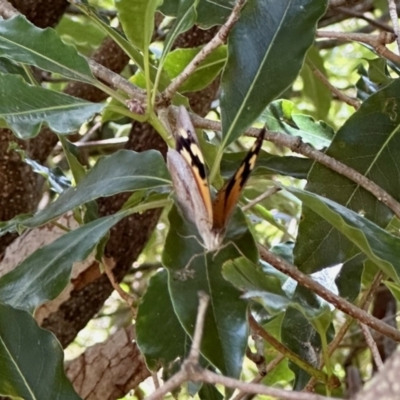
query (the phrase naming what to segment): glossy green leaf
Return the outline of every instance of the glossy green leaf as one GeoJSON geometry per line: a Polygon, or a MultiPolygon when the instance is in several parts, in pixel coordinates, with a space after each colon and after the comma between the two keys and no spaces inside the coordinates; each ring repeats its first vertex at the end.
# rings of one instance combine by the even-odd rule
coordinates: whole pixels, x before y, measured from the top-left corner
{"type": "MultiPolygon", "coordinates": [[[[204,89],[206,87],[214,80],[223,67],[226,61],[227,50],[226,46],[221,46],[215,50],[203,61],[199,65],[196,69],[195,73],[191,75],[187,81],[179,88],[179,92],[192,92],[204,89]]],[[[197,48],[181,49],[177,49],[169,53],[166,57],[164,65],[164,69],[167,73],[170,79],[172,80],[180,74],[189,63],[198,53],[202,47],[197,48]]]]}
{"type": "Polygon", "coordinates": [[[369,69],[368,74],[371,80],[372,81],[381,86],[381,87],[393,82],[393,81],[388,70],[387,63],[384,58],[376,58],[371,60],[368,59],[367,61],[369,65],[369,69]]]}
{"type": "MultiPolygon", "coordinates": [[[[95,7],[91,6],[86,2],[81,1],[79,2],[75,2],[74,6],[78,8],[81,12],[85,14],[100,28],[112,39],[117,43],[120,48],[131,58],[142,71],[144,70],[144,62],[142,53],[138,50],[137,50],[133,44],[131,44],[121,32],[114,28],[110,25],[109,21],[101,17],[96,11],[95,7]]],[[[153,68],[150,72],[154,72],[153,68]]]]}
{"type": "Polygon", "coordinates": [[[74,45],[80,53],[85,55],[90,56],[92,52],[100,46],[105,37],[105,33],[89,19],[85,16],[78,16],[65,13],[55,28],[57,33],[65,43],[74,45]]]}
{"type": "Polygon", "coordinates": [[[19,138],[25,139],[34,137],[39,133],[42,123],[45,123],[54,131],[61,134],[65,134],[73,132],[79,129],[83,123],[89,119],[95,114],[101,111],[104,105],[100,104],[96,104],[61,93],[38,87],[28,85],[20,76],[0,74],[0,118],[5,120],[8,125],[19,138]]]}
{"type": "Polygon", "coordinates": [[[211,384],[203,383],[200,389],[199,394],[199,398],[202,400],[222,400],[225,398],[224,397],[215,386],[211,384]]]}
{"type": "MultiPolygon", "coordinates": [[[[223,268],[223,276],[243,293],[244,298],[253,299],[257,299],[270,314],[274,315],[283,310],[289,305],[291,300],[287,293],[282,289],[282,282],[281,277],[276,276],[274,269],[268,270],[264,269],[262,265],[255,265],[243,257],[232,261],[228,261],[223,268]]],[[[288,278],[284,276],[284,282],[288,278]]]]}
{"type": "MultiPolygon", "coordinates": [[[[223,276],[228,280],[243,293],[242,297],[246,299],[253,299],[257,301],[268,311],[269,315],[275,315],[285,310],[287,307],[292,306],[299,310],[308,318],[318,318],[332,307],[322,299],[307,289],[303,289],[297,282],[278,271],[267,263],[263,262],[257,265],[242,257],[236,260],[227,262],[223,268],[223,276]]],[[[334,281],[340,268],[329,268],[312,274],[311,277],[329,290],[337,294],[338,291],[334,281]]],[[[279,249],[272,248],[271,251],[275,253],[279,252],[279,249]]]]}
{"type": "Polygon", "coordinates": [[[169,16],[176,16],[178,11],[180,0],[164,0],[160,7],[159,6],[159,11],[163,14],[169,16]]]}
{"type": "Polygon", "coordinates": [[[59,139],[62,145],[64,153],[73,177],[77,185],[86,175],[86,171],[82,164],[79,161],[79,156],[77,147],[63,136],[60,136],[59,139]]]}
{"type": "Polygon", "coordinates": [[[295,113],[295,104],[288,100],[277,100],[270,104],[265,111],[264,111],[260,120],[266,124],[269,130],[288,134],[292,136],[299,136],[303,141],[312,145],[317,149],[321,149],[329,146],[333,138],[334,132],[332,128],[323,121],[315,121],[311,116],[303,114],[295,113]]]}
{"type": "MultiPolygon", "coordinates": [[[[400,159],[395,155],[400,153],[400,142],[399,138],[400,124],[400,113],[396,111],[400,108],[400,79],[391,84],[367,99],[357,112],[353,114],[336,134],[327,154],[353,168],[375,182],[395,198],[400,201],[400,181],[397,176],[400,168],[400,159]]],[[[358,252],[357,248],[329,223],[325,222],[323,217],[318,215],[310,208],[305,208],[299,228],[299,234],[295,249],[295,263],[303,271],[310,272],[321,269],[327,266],[340,263],[352,257],[358,252]]],[[[308,176],[307,190],[328,198],[346,207],[382,227],[386,227],[392,218],[392,212],[382,203],[371,194],[355,183],[320,164],[315,163],[308,176]]]]}
{"type": "Polygon", "coordinates": [[[23,77],[25,81],[29,82],[29,78],[24,68],[10,60],[6,58],[0,58],[0,73],[5,74],[14,74],[19,75],[23,77]]]}
{"type": "Polygon", "coordinates": [[[367,59],[368,65],[368,69],[365,68],[363,64],[360,64],[357,69],[358,74],[360,75],[360,79],[356,83],[357,93],[357,97],[362,100],[366,100],[370,95],[375,93],[384,87],[393,82],[393,77],[392,79],[388,70],[386,60],[380,58],[376,58],[371,60],[367,59]]]}
{"type": "Polygon", "coordinates": [[[10,19],[0,20],[0,57],[4,57],[19,62],[35,66],[47,71],[59,74],[71,79],[88,83],[92,83],[96,81],[92,74],[87,62],[82,56],[78,54],[75,48],[62,42],[60,38],[52,28],[40,29],[27,20],[24,16],[19,15],[10,19]]]}
{"type": "Polygon", "coordinates": [[[0,303],[0,357],[1,361],[0,380],[0,395],[27,400],[53,399],[58,400],[77,400],[81,399],[74,390],[71,383],[65,375],[63,360],[63,350],[53,334],[39,327],[34,318],[28,313],[0,303]]]}
{"type": "Polygon", "coordinates": [[[216,1],[210,0],[200,0],[197,9],[198,16],[196,21],[203,29],[207,29],[213,26],[217,25],[221,25],[225,23],[232,11],[233,7],[235,3],[235,0],[220,0],[216,1]]]}
{"type": "Polygon", "coordinates": [[[294,80],[301,69],[306,52],[313,42],[317,21],[324,14],[327,1],[301,0],[266,0],[261,2],[257,0],[249,0],[243,9],[240,18],[231,31],[228,42],[228,61],[222,77],[221,110],[224,145],[231,143],[255,120],[270,102],[284,91],[294,80]]]}
{"type": "Polygon", "coordinates": [[[385,281],[383,282],[390,291],[397,301],[400,301],[400,285],[390,281],[385,281]]]}
{"type": "Polygon", "coordinates": [[[104,217],[91,222],[63,235],[51,243],[34,252],[13,270],[0,278],[0,302],[31,312],[39,305],[58,296],[66,286],[69,280],[73,263],[85,260],[100,240],[108,233],[109,229],[124,217],[129,215],[129,211],[123,211],[110,216],[104,217]]]}
{"type": "Polygon", "coordinates": [[[191,339],[184,330],[175,313],[168,288],[168,279],[167,272],[163,270],[152,277],[146,292],[141,301],[138,311],[136,322],[136,335],[137,343],[146,360],[147,367],[152,370],[157,371],[160,366],[168,369],[173,362],[178,358],[182,361],[187,356],[191,343],[191,339]],[[160,325],[164,328],[160,330],[160,325]]]}
{"type": "MultiPolygon", "coordinates": [[[[15,222],[29,228],[44,224],[53,219],[78,206],[101,197],[108,196],[121,192],[166,187],[171,184],[168,172],[166,168],[164,160],[159,152],[152,150],[140,153],[133,152],[128,150],[121,150],[107,157],[101,158],[98,162],[87,174],[81,181],[77,187],[71,188],[63,193],[56,201],[30,218],[21,222],[18,218],[15,222]]],[[[12,229],[12,223],[8,222],[5,227],[1,232],[12,229]]]]}
{"type": "MultiPolygon", "coordinates": [[[[400,238],[392,235],[367,219],[353,211],[331,200],[313,193],[293,188],[288,189],[302,201],[304,206],[315,213],[334,227],[345,237],[354,248],[353,252],[357,253],[362,252],[382,270],[386,274],[396,281],[400,281],[400,238]]],[[[325,262],[319,269],[327,266],[325,262]]]]}
{"type": "MultiPolygon", "coordinates": [[[[218,0],[218,2],[210,0],[199,0],[197,7],[197,16],[196,23],[205,30],[216,25],[221,25],[225,23],[232,11],[235,1],[236,0],[218,0]]],[[[163,3],[159,9],[164,15],[177,17],[180,0],[164,0],[163,3]]]]}
{"type": "MultiPolygon", "coordinates": [[[[281,333],[282,343],[297,354],[304,360],[316,368],[319,366],[319,354],[321,350],[321,340],[318,333],[309,321],[301,312],[294,308],[290,307],[286,311],[282,324],[281,333]]],[[[310,375],[304,371],[294,363],[289,362],[289,365],[295,374],[294,390],[302,390],[310,378],[310,375]]]]}
{"type": "MultiPolygon", "coordinates": [[[[276,367],[266,375],[262,381],[263,385],[272,386],[280,382],[285,381],[291,382],[294,378],[294,374],[288,366],[288,359],[286,358],[279,363],[277,367],[276,367]]],[[[283,311],[275,317],[272,318],[266,323],[259,322],[267,332],[271,335],[276,339],[281,342],[281,338],[282,322],[285,314],[283,311]]],[[[271,345],[269,343],[265,343],[265,350],[264,352],[266,360],[267,366],[270,361],[275,359],[280,353],[271,345]]]]}
{"type": "Polygon", "coordinates": [[[181,323],[188,334],[192,336],[197,314],[198,300],[197,292],[202,291],[210,295],[210,300],[205,321],[201,351],[203,356],[224,374],[234,377],[239,377],[248,336],[247,317],[246,319],[247,302],[241,299],[241,293],[222,277],[221,272],[222,265],[226,260],[245,255],[255,262],[258,257],[254,241],[246,225],[243,214],[239,212],[235,213],[228,228],[224,245],[215,253],[205,253],[205,249],[200,244],[194,227],[182,218],[175,206],[169,214],[170,228],[166,241],[163,256],[163,264],[167,267],[169,274],[169,286],[175,311],[181,323]]]}
{"type": "Polygon", "coordinates": [[[326,69],[325,69],[323,60],[318,49],[313,45],[308,51],[306,57],[306,61],[300,73],[303,81],[303,94],[313,103],[315,110],[312,115],[319,119],[325,119],[328,115],[332,99],[332,92],[315,74],[312,67],[312,64],[326,77],[328,78],[326,69]],[[312,63],[310,67],[309,62],[312,63]]]}
{"type": "Polygon", "coordinates": [[[115,0],[115,5],[118,11],[119,19],[123,27],[125,33],[130,42],[134,44],[138,49],[142,51],[146,50],[150,44],[154,28],[154,15],[159,5],[161,4],[162,0],[115,0]]]}
{"type": "Polygon", "coordinates": [[[159,64],[160,64],[160,69],[164,65],[165,59],[178,35],[190,29],[194,25],[196,18],[196,7],[199,0],[180,0],[176,18],[172,26],[165,39],[163,51],[159,64]]]}
{"type": "Polygon", "coordinates": [[[364,268],[364,264],[366,256],[363,254],[358,254],[357,256],[351,259],[346,261],[343,265],[338,275],[335,280],[338,290],[339,295],[349,301],[354,302],[360,293],[361,289],[361,285],[364,268]]]}

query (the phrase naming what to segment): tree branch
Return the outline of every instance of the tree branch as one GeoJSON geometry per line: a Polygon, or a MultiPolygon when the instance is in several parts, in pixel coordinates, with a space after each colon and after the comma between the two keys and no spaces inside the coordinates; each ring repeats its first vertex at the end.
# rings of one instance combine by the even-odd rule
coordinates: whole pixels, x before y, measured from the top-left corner
{"type": "Polygon", "coordinates": [[[106,82],[112,87],[120,89],[126,93],[130,96],[130,98],[138,100],[139,102],[146,103],[146,92],[131,83],[120,75],[115,73],[107,68],[96,62],[91,59],[87,58],[91,70],[96,77],[106,82]]]}
{"type": "Polygon", "coordinates": [[[226,42],[229,33],[233,26],[239,18],[239,14],[246,1],[247,0],[237,0],[233,9],[228,19],[211,41],[207,43],[185,68],[173,81],[165,90],[162,96],[165,99],[171,99],[179,88],[197,68],[200,63],[215,49],[226,42]]]}
{"type": "Polygon", "coordinates": [[[354,98],[352,98],[341,92],[339,89],[332,85],[322,72],[316,67],[314,63],[310,61],[306,61],[307,64],[310,68],[314,74],[323,84],[329,88],[334,95],[336,95],[339,100],[341,100],[346,103],[353,107],[357,110],[360,106],[360,101],[354,98]]]}
{"type": "Polygon", "coordinates": [[[388,0],[388,4],[389,14],[391,18],[394,32],[396,36],[396,39],[398,48],[398,52],[400,55],[400,30],[396,5],[394,0],[388,0]]]}
{"type": "Polygon", "coordinates": [[[400,56],[394,53],[385,46],[395,41],[396,37],[393,33],[387,32],[382,32],[378,35],[373,35],[361,33],[349,33],[326,31],[316,31],[316,37],[321,38],[325,38],[336,39],[346,41],[355,41],[369,45],[379,54],[393,62],[400,64],[400,56]]]}
{"type": "MultiPolygon", "coordinates": [[[[393,212],[400,220],[400,203],[378,185],[360,173],[337,160],[315,149],[309,145],[302,142],[301,137],[294,137],[284,134],[278,132],[266,131],[264,139],[280,146],[287,147],[292,151],[303,155],[318,162],[336,172],[346,177],[375,196],[380,201],[393,211],[393,212]]],[[[194,114],[191,114],[191,119],[195,127],[213,130],[217,131],[221,131],[221,123],[202,118],[194,114]]],[[[259,133],[259,129],[254,128],[250,128],[245,131],[245,135],[256,137],[259,133]]],[[[173,111],[176,116],[177,110],[174,106],[173,111]]]]}
{"type": "Polygon", "coordinates": [[[332,388],[340,386],[340,384],[335,376],[330,378],[323,372],[315,368],[301,358],[295,353],[289,349],[281,343],[260,326],[250,313],[248,318],[250,327],[256,334],[260,336],[266,341],[271,344],[274,348],[294,363],[314,377],[318,380],[326,384],[327,386],[332,388]]]}
{"type": "Polygon", "coordinates": [[[386,336],[400,343],[400,331],[372,316],[363,310],[330,291],[323,286],[300,271],[294,266],[281,259],[260,245],[258,245],[259,251],[262,259],[270,264],[275,268],[294,279],[301,285],[309,289],[336,307],[336,308],[358,320],[386,336]]]}
{"type": "MultiPolygon", "coordinates": [[[[359,303],[359,307],[363,310],[367,310],[372,301],[374,295],[378,289],[383,275],[380,270],[375,277],[371,285],[367,291],[363,294],[359,303]]],[[[330,357],[340,344],[348,330],[353,322],[353,318],[348,317],[345,322],[341,327],[338,333],[337,333],[332,341],[328,346],[328,354],[330,357]]],[[[315,385],[317,381],[313,376],[304,389],[304,391],[313,391],[315,385]]],[[[324,368],[325,362],[322,357],[320,363],[320,368],[324,368]]]]}

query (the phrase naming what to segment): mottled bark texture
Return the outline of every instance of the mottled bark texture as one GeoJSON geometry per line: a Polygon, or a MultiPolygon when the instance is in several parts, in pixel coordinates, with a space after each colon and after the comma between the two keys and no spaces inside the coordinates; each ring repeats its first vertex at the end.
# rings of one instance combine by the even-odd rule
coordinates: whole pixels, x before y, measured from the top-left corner
{"type": "Polygon", "coordinates": [[[73,384],[75,389],[83,399],[90,400],[111,400],[120,398],[145,379],[150,375],[147,369],[143,369],[143,360],[137,347],[132,345],[134,339],[134,331],[133,327],[120,329],[109,338],[106,342],[94,345],[86,350],[81,356],[69,363],[66,368],[67,375],[73,384]]]}

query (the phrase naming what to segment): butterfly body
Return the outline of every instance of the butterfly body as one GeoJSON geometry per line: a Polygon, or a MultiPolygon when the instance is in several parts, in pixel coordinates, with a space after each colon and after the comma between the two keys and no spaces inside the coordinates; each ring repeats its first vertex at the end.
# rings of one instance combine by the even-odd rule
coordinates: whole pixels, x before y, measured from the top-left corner
{"type": "Polygon", "coordinates": [[[188,113],[184,107],[180,107],[177,120],[176,141],[176,150],[168,149],[167,163],[173,182],[178,203],[186,219],[192,222],[197,228],[207,250],[216,250],[221,246],[227,225],[247,180],[254,167],[262,142],[264,134],[262,131],[232,178],[228,180],[212,201],[204,160],[196,138],[195,131],[188,113]]]}

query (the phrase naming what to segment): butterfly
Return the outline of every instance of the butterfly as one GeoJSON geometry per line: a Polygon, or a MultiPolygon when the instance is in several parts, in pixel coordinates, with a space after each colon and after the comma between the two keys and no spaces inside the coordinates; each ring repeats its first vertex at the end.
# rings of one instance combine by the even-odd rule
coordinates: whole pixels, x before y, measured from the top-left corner
{"type": "Polygon", "coordinates": [[[213,201],[208,181],[204,159],[198,143],[194,128],[187,110],[181,105],[177,116],[175,137],[176,141],[176,150],[169,149],[167,155],[167,165],[172,178],[178,204],[186,219],[196,226],[206,249],[212,251],[218,249],[222,243],[227,225],[238,201],[245,184],[253,169],[263,141],[265,129],[261,130],[253,145],[235,173],[218,192],[213,201]]]}

